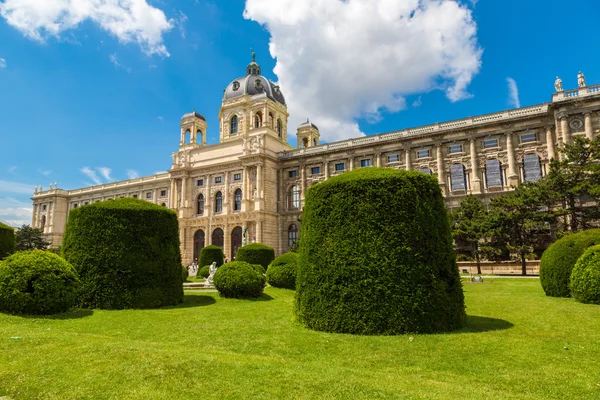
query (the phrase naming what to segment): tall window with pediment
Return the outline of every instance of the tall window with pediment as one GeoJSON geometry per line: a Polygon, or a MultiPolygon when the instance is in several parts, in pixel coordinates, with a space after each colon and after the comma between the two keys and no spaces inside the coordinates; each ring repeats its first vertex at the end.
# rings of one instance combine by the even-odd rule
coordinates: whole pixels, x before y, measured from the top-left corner
{"type": "Polygon", "coordinates": [[[221,213],[222,211],[223,198],[222,191],[221,193],[220,191],[216,193],[215,198],[215,213],[221,213]]]}
{"type": "Polygon", "coordinates": [[[299,209],[300,205],[300,192],[298,188],[298,186],[294,185],[288,190],[287,197],[288,209],[291,210],[295,210],[299,209]]]}
{"type": "Polygon", "coordinates": [[[204,213],[205,200],[203,194],[199,194],[197,200],[197,214],[199,215],[203,215],[204,213]]]}
{"type": "Polygon", "coordinates": [[[230,123],[230,134],[237,134],[238,132],[238,119],[237,115],[235,115],[231,118],[230,123]]]}
{"type": "Polygon", "coordinates": [[[242,193],[241,189],[237,189],[234,193],[234,211],[239,211],[241,210],[242,198],[242,193]]]}

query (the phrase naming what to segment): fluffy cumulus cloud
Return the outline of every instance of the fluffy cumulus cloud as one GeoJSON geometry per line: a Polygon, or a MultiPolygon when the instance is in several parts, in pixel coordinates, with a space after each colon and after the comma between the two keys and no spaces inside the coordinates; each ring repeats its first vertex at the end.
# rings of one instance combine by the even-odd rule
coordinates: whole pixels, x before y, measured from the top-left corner
{"type": "Polygon", "coordinates": [[[331,141],[361,134],[355,118],[365,118],[372,122],[380,120],[382,111],[396,112],[406,108],[405,96],[435,90],[443,90],[450,101],[458,101],[470,97],[467,89],[473,77],[480,69],[482,51],[477,42],[477,27],[470,10],[463,2],[450,0],[247,0],[244,16],[265,26],[271,35],[270,54],[278,60],[274,70],[284,91],[291,116],[290,129],[308,117],[319,126],[323,139],[331,141]]]}
{"type": "Polygon", "coordinates": [[[123,43],[138,43],[146,54],[156,54],[167,57],[169,54],[163,42],[163,35],[173,27],[173,22],[167,19],[163,11],[148,4],[147,0],[4,0],[0,5],[0,15],[11,25],[30,38],[41,41],[50,36],[58,37],[64,32],[75,28],[84,21],[91,20],[116,37],[123,43]]]}

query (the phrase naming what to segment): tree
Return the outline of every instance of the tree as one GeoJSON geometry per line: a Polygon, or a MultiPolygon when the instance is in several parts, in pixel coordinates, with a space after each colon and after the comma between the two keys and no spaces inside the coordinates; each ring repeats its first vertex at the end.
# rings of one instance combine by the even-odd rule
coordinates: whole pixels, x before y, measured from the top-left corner
{"type": "Polygon", "coordinates": [[[544,233],[550,233],[550,223],[556,218],[549,205],[550,201],[542,184],[536,183],[527,183],[515,188],[514,192],[492,199],[488,216],[490,235],[497,246],[506,246],[510,251],[518,254],[520,258],[522,267],[522,274],[526,276],[526,258],[533,253],[536,247],[541,245],[545,240],[544,233]]]}
{"type": "Polygon", "coordinates": [[[45,241],[42,230],[37,228],[33,228],[29,225],[24,225],[18,229],[15,235],[15,240],[16,244],[15,247],[17,251],[30,250],[38,249],[45,250],[49,245],[49,243],[45,241]]]}
{"type": "Polygon", "coordinates": [[[598,162],[600,158],[600,135],[592,140],[583,137],[575,136],[573,144],[568,144],[563,148],[558,150],[564,154],[563,160],[553,160],[550,165],[550,170],[544,182],[555,205],[556,214],[564,217],[564,225],[574,232],[589,228],[592,221],[600,218],[600,210],[597,205],[600,200],[600,166],[598,162]],[[590,206],[589,202],[595,202],[594,206],[590,206]]]}
{"type": "Polygon", "coordinates": [[[477,269],[477,273],[481,275],[480,258],[481,253],[480,248],[480,242],[486,237],[487,229],[487,214],[484,206],[478,198],[472,195],[468,195],[461,203],[459,208],[450,214],[452,231],[453,238],[457,247],[468,248],[472,256],[476,259],[477,269]]]}

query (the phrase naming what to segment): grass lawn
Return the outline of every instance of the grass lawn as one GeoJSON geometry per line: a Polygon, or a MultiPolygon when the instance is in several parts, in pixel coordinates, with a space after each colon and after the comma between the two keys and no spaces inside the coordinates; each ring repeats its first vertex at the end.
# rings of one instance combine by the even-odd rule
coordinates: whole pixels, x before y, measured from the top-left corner
{"type": "Polygon", "coordinates": [[[95,311],[82,310],[49,318],[27,318],[0,314],[0,395],[17,399],[274,399],[283,398],[306,399],[326,398],[363,399],[393,398],[406,399],[600,399],[600,306],[577,304],[574,300],[545,297],[537,279],[495,279],[490,283],[465,285],[469,326],[457,333],[433,335],[406,335],[393,337],[355,336],[310,331],[294,322],[292,316],[293,292],[268,288],[264,297],[257,301],[220,299],[216,293],[187,292],[182,306],[155,310],[95,311]]]}

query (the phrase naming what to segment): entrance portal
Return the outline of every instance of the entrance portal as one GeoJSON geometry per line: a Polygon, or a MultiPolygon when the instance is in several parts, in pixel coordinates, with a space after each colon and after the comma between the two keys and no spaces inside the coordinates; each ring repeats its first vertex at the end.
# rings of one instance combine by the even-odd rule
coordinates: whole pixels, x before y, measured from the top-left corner
{"type": "Polygon", "coordinates": [[[198,230],[194,235],[194,261],[195,261],[199,258],[201,249],[206,246],[205,245],[205,234],[203,230],[198,230]]]}

